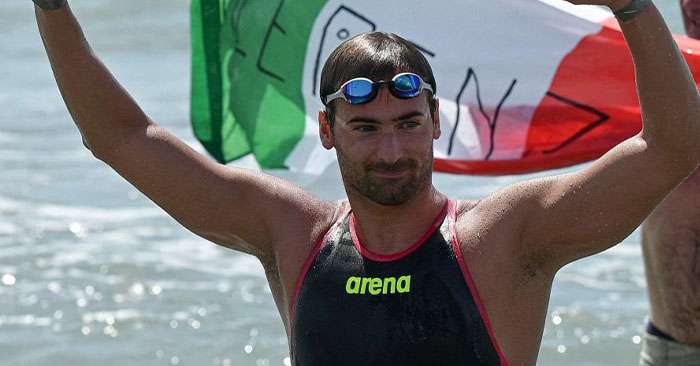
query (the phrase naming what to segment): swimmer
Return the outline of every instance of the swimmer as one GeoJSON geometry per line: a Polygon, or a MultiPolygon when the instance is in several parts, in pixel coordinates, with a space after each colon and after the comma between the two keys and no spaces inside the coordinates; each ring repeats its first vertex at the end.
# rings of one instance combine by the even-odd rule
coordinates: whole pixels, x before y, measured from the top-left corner
{"type": "MultiPolygon", "coordinates": [[[[700,169],[696,171],[667,196],[645,221],[642,227],[642,243],[650,303],[650,318],[647,323],[639,365],[652,366],[677,366],[700,365],[700,169]]],[[[681,0],[680,4],[685,29],[688,36],[700,39],[700,0],[681,0]]]]}
{"type": "Polygon", "coordinates": [[[324,109],[318,112],[320,140],[326,149],[335,149],[348,200],[323,202],[290,183],[267,174],[221,165],[198,153],[148,117],[93,53],[66,1],[35,1],[38,25],[59,88],[87,148],[193,233],[220,245],[256,256],[262,263],[287,333],[292,361],[294,365],[535,365],[554,276],[563,265],[609,248],[630,234],[663,198],[698,166],[700,159],[700,97],[687,66],[656,7],[649,0],[578,0],[571,3],[605,5],[616,13],[633,57],[645,128],[580,171],[517,183],[480,200],[459,200],[445,196],[432,185],[433,141],[441,136],[438,90],[430,65],[415,46],[397,35],[380,32],[364,33],[342,43],[326,60],[319,85],[324,109]]]}

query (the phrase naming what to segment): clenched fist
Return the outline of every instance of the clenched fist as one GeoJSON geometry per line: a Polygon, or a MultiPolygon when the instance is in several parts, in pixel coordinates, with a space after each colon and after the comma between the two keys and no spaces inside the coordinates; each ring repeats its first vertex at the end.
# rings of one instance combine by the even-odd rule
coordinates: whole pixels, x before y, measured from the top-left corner
{"type": "Polygon", "coordinates": [[[45,10],[56,10],[61,8],[65,5],[66,1],[67,0],[33,0],[34,3],[42,9],[45,10]]]}

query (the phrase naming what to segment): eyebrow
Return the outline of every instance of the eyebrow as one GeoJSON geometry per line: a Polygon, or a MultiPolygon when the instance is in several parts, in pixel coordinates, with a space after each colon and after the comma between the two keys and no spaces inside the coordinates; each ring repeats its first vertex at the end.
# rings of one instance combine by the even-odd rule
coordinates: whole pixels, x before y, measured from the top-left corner
{"type": "MultiPolygon", "coordinates": [[[[348,124],[355,122],[369,123],[376,124],[380,124],[380,121],[374,118],[360,116],[356,116],[345,123],[348,124]]],[[[425,116],[423,112],[417,111],[411,111],[400,116],[393,118],[392,121],[397,121],[409,119],[418,116],[425,116]]]]}

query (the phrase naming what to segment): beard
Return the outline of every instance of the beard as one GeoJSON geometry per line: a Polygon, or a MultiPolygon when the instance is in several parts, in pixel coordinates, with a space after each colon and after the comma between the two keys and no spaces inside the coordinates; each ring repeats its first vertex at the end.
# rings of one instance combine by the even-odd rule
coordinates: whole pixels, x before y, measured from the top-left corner
{"type": "Polygon", "coordinates": [[[430,186],[432,174],[432,159],[433,153],[431,145],[430,151],[426,153],[425,157],[419,160],[407,158],[399,160],[392,164],[380,161],[369,163],[355,162],[350,159],[336,146],[337,156],[342,176],[346,189],[352,188],[370,200],[378,204],[391,206],[400,205],[406,202],[423,190],[430,186]],[[395,178],[382,177],[373,174],[377,172],[401,172],[405,172],[402,176],[395,178]]]}

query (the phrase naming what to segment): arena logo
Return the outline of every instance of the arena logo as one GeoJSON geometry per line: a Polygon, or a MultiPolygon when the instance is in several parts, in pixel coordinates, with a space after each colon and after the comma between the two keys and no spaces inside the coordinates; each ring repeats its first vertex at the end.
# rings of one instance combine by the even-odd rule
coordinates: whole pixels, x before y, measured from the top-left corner
{"type": "Polygon", "coordinates": [[[366,277],[349,277],[346,283],[346,292],[349,294],[364,294],[368,293],[372,295],[402,293],[406,293],[410,292],[411,275],[405,275],[397,278],[395,277],[378,278],[366,277]]]}

